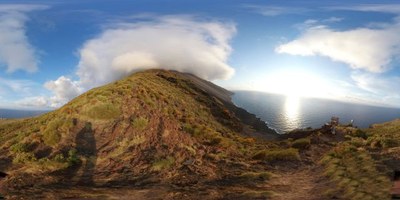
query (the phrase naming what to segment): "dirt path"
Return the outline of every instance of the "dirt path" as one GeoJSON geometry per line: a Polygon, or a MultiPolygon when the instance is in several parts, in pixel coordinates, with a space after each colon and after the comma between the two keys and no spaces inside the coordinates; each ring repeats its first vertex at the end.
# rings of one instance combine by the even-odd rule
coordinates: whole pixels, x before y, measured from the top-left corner
{"type": "Polygon", "coordinates": [[[281,172],[272,179],[269,183],[272,188],[274,188],[274,192],[277,194],[271,200],[296,200],[300,199],[305,200],[313,200],[322,199],[320,185],[317,183],[319,182],[317,172],[314,167],[301,166],[298,170],[286,172],[281,172]]]}

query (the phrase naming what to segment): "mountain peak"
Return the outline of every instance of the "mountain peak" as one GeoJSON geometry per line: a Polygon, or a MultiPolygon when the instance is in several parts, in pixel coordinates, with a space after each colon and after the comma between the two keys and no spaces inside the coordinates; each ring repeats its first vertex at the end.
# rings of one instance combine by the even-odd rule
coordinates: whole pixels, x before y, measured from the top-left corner
{"type": "Polygon", "coordinates": [[[149,182],[183,184],[193,184],[199,180],[209,181],[225,175],[224,169],[228,165],[219,163],[225,157],[231,157],[239,162],[246,157],[240,149],[255,140],[248,136],[275,138],[277,133],[267,127],[264,122],[242,109],[235,106],[231,101],[231,92],[193,75],[174,71],[156,70],[140,72],[110,84],[90,90],[71,101],[59,109],[41,116],[11,123],[0,127],[4,142],[1,147],[0,161],[5,164],[0,167],[0,171],[5,171],[11,174],[5,184],[8,189],[22,189],[33,183],[41,185],[75,185],[112,186],[142,185],[149,182]],[[19,182],[21,176],[28,177],[19,182]]]}

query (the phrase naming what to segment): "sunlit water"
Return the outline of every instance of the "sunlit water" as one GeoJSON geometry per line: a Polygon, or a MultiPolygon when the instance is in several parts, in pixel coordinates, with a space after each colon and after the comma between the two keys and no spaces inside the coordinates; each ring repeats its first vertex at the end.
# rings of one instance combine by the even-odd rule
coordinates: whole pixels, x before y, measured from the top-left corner
{"type": "Polygon", "coordinates": [[[233,100],[235,104],[255,114],[263,120],[267,122],[270,127],[276,129],[278,132],[283,133],[294,129],[311,127],[315,128],[319,128],[325,123],[329,121],[332,116],[338,116],[341,123],[347,123],[354,119],[354,125],[365,128],[372,124],[386,122],[400,117],[400,109],[387,108],[356,104],[320,99],[304,98],[293,96],[286,97],[286,96],[264,93],[259,92],[237,91],[233,96],[233,100]]]}

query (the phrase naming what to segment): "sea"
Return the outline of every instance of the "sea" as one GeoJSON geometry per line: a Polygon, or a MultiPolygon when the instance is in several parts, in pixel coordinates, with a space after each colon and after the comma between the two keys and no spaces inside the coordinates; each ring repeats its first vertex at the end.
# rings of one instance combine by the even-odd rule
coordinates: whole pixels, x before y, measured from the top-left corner
{"type": "Polygon", "coordinates": [[[37,116],[45,113],[50,111],[46,111],[28,110],[20,110],[4,109],[0,109],[0,119],[6,118],[5,119],[23,118],[37,116]]]}
{"type": "Polygon", "coordinates": [[[400,117],[400,109],[396,108],[379,107],[367,105],[350,103],[324,99],[311,98],[289,97],[282,95],[259,92],[247,91],[235,91],[232,100],[236,105],[245,109],[249,112],[254,114],[266,122],[269,127],[274,129],[279,133],[285,133],[296,129],[313,128],[319,128],[329,121],[334,116],[339,118],[339,122],[343,124],[349,123],[353,120],[353,125],[362,128],[366,128],[373,124],[390,121],[400,117]]]}

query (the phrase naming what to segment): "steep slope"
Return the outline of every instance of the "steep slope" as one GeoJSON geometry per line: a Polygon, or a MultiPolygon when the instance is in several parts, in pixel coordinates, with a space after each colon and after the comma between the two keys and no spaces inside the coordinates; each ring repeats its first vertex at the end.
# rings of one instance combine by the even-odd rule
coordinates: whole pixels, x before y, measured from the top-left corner
{"type": "Polygon", "coordinates": [[[264,122],[244,110],[237,107],[230,101],[231,92],[189,74],[159,70],[151,70],[138,73],[116,82],[92,90],[78,97],[59,109],[38,117],[10,122],[0,124],[0,171],[9,174],[0,184],[2,191],[7,194],[21,194],[21,191],[40,191],[44,188],[63,186],[95,186],[99,187],[120,186],[139,186],[155,184],[166,184],[182,187],[211,182],[250,171],[258,171],[244,162],[251,158],[254,150],[258,148],[255,140],[249,136],[257,136],[272,139],[276,137],[275,132],[267,127],[264,122]]]}

